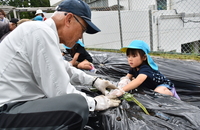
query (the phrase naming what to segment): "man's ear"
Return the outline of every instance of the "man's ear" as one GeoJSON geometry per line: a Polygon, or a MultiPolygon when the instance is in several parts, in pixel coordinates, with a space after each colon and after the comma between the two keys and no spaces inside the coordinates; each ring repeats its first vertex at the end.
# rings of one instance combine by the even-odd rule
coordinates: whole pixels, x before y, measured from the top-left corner
{"type": "Polygon", "coordinates": [[[71,13],[67,13],[65,17],[65,23],[68,25],[72,24],[71,23],[73,18],[73,14],[71,13]]]}

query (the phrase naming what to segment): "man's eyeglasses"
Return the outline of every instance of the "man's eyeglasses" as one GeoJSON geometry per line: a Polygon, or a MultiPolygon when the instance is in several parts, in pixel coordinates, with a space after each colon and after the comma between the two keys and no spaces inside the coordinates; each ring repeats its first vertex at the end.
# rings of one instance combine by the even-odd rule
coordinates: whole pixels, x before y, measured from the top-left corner
{"type": "MultiPolygon", "coordinates": [[[[81,25],[84,33],[85,31],[86,33],[87,29],[78,19],[74,14],[73,16],[80,25],[81,25]]],[[[64,13],[64,15],[67,15],[67,13],[64,13]]]]}
{"type": "Polygon", "coordinates": [[[85,31],[86,33],[87,29],[78,19],[74,14],[74,17],[78,23],[82,26],[83,30],[84,33],[85,31]]]}

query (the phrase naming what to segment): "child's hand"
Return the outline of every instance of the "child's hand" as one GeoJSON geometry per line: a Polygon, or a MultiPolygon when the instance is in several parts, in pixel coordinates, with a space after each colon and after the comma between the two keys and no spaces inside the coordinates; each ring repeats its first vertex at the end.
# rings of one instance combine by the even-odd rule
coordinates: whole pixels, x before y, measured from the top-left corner
{"type": "Polygon", "coordinates": [[[122,77],[120,80],[119,84],[118,82],[118,88],[121,88],[125,86],[129,83],[131,82],[129,78],[127,77],[122,77]]]}
{"type": "Polygon", "coordinates": [[[121,96],[126,92],[121,88],[117,89],[114,89],[110,91],[107,95],[107,97],[111,99],[116,98],[121,96]]]}

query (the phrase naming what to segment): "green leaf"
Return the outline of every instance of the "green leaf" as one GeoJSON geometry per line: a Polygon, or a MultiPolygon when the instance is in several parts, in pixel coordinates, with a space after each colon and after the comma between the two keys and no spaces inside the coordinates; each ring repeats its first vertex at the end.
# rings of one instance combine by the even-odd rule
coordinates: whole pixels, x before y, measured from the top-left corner
{"type": "Polygon", "coordinates": [[[131,101],[135,102],[147,115],[150,115],[148,111],[146,109],[142,104],[142,103],[139,102],[133,95],[129,93],[126,93],[124,94],[122,99],[123,99],[130,102],[131,101]]]}

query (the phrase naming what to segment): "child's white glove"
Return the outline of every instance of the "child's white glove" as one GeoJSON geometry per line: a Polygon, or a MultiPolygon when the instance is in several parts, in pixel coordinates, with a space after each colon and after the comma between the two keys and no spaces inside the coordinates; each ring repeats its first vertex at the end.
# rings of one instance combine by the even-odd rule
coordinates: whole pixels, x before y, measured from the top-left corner
{"type": "Polygon", "coordinates": [[[118,88],[121,88],[125,86],[132,81],[127,77],[126,76],[121,78],[120,79],[120,80],[118,84],[118,88]]]}
{"type": "Polygon", "coordinates": [[[121,88],[116,89],[112,90],[107,94],[107,97],[113,99],[111,98],[116,98],[121,96],[126,93],[125,92],[122,88],[121,88]]]}
{"type": "Polygon", "coordinates": [[[121,101],[117,99],[109,99],[107,96],[102,95],[94,97],[95,101],[96,101],[96,105],[95,110],[103,110],[107,109],[111,107],[115,107],[119,106],[119,105],[121,101]]]}

